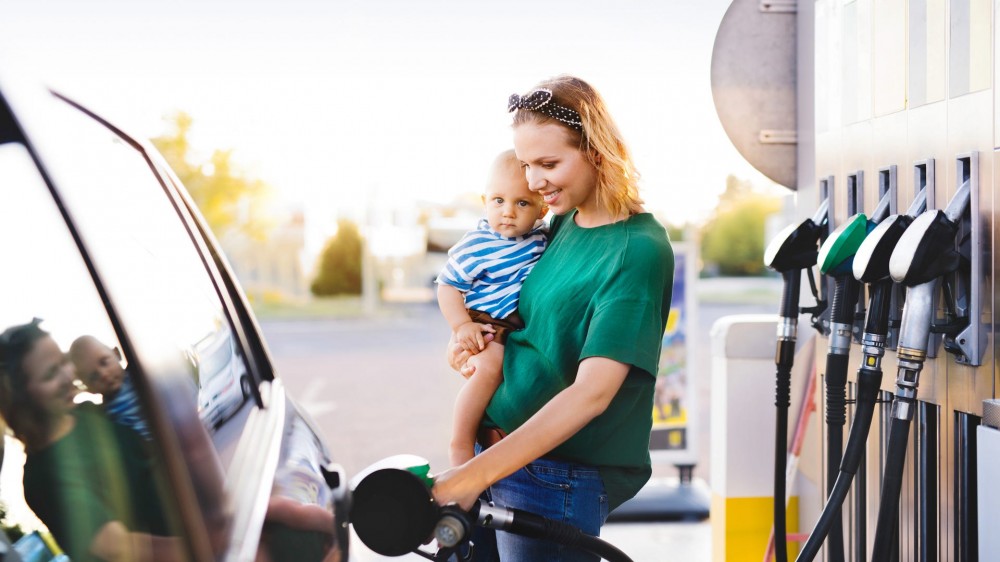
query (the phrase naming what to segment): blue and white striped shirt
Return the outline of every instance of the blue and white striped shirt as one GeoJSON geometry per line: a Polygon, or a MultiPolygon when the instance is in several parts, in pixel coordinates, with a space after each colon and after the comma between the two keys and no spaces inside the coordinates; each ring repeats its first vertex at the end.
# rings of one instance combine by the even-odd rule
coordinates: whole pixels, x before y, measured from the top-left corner
{"type": "Polygon", "coordinates": [[[126,370],[123,381],[119,390],[111,399],[104,402],[104,409],[110,419],[116,423],[132,428],[146,439],[150,440],[152,436],[142,412],[138,397],[132,382],[131,376],[126,370]]]}
{"type": "Polygon", "coordinates": [[[531,231],[520,237],[505,237],[491,228],[486,220],[482,219],[475,230],[469,232],[448,251],[449,261],[435,282],[449,284],[464,294],[466,307],[486,313],[497,319],[505,318],[516,310],[521,286],[547,245],[547,224],[542,220],[537,221],[531,231]]]}

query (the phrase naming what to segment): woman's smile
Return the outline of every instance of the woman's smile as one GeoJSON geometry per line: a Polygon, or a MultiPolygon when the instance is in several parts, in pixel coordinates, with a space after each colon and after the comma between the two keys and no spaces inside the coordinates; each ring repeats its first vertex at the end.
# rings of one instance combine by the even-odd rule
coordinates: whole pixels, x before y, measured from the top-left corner
{"type": "Polygon", "coordinates": [[[544,202],[548,205],[551,206],[556,203],[558,196],[562,191],[561,189],[557,189],[552,191],[546,192],[542,192],[544,202]]]}

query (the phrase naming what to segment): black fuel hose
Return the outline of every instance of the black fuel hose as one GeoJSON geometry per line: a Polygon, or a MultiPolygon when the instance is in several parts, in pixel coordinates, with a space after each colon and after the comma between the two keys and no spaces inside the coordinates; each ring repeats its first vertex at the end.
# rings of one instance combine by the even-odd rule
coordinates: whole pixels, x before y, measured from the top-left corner
{"type": "Polygon", "coordinates": [[[555,542],[567,546],[584,550],[611,562],[633,562],[630,557],[613,545],[595,536],[587,534],[575,526],[514,508],[493,506],[485,502],[481,501],[471,509],[470,514],[479,526],[508,532],[528,537],[555,542]]]}
{"type": "Polygon", "coordinates": [[[920,374],[925,359],[931,319],[933,312],[932,299],[936,285],[932,280],[908,288],[897,348],[897,388],[892,406],[888,441],[872,560],[887,560],[898,546],[898,510],[909,431],[915,408],[920,374]]]}
{"type": "MultiPolygon", "coordinates": [[[[831,530],[839,524],[842,528],[841,508],[848,493],[864,452],[883,375],[880,365],[888,328],[892,281],[887,278],[872,283],[865,331],[862,340],[865,346],[863,363],[858,372],[858,393],[855,414],[851,427],[847,445],[840,463],[835,482],[829,492],[826,505],[819,519],[797,558],[797,562],[809,562],[814,559],[825,539],[829,536],[832,544],[834,539],[831,530]]],[[[843,550],[843,542],[841,538],[841,553],[843,550]]]]}
{"type": "Polygon", "coordinates": [[[793,269],[782,272],[784,281],[780,311],[781,322],[776,344],[776,386],[775,403],[776,409],[774,459],[774,514],[775,557],[778,562],[787,562],[787,528],[785,503],[786,489],[786,468],[788,421],[788,413],[790,401],[791,372],[794,360],[802,269],[793,269]]]}
{"type": "MultiPolygon", "coordinates": [[[[861,285],[848,270],[834,277],[835,289],[832,297],[830,346],[827,356],[825,379],[826,394],[827,450],[827,489],[828,495],[832,491],[839,472],[843,448],[843,428],[846,422],[846,388],[850,347],[855,311],[861,285]]],[[[838,508],[829,532],[829,547],[828,558],[830,562],[844,562],[843,527],[838,508]]]]}
{"type": "Polygon", "coordinates": [[[886,458],[885,474],[895,476],[883,478],[882,490],[873,549],[872,560],[889,560],[894,544],[898,542],[898,512],[903,470],[909,436],[910,420],[893,418],[890,427],[889,440],[886,458]]]}

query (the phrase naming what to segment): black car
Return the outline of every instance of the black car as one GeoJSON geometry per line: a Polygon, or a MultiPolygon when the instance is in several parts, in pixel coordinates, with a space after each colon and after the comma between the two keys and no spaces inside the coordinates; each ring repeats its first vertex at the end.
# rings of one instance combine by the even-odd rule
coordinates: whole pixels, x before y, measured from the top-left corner
{"type": "MultiPolygon", "coordinates": [[[[147,484],[161,506],[168,536],[185,560],[347,560],[347,481],[308,417],[285,392],[249,305],[217,244],[182,184],[149,142],[133,137],[60,93],[0,73],[0,330],[41,318],[41,326],[66,353],[81,336],[90,336],[114,352],[117,369],[131,384],[146,431],[142,450],[156,469],[147,484]]],[[[88,513],[62,513],[56,525],[28,508],[22,491],[7,484],[20,482],[26,456],[19,440],[7,439],[2,495],[9,523],[18,523],[25,532],[38,529],[59,541],[86,527],[88,513]]],[[[56,484],[44,491],[60,503],[62,492],[78,485],[82,493],[111,494],[106,488],[88,490],[77,474],[58,474],[51,475],[56,484]]],[[[79,393],[79,407],[112,415],[117,394],[79,393]]],[[[112,439],[93,456],[126,456],[112,439]]],[[[28,457],[38,457],[45,449],[29,448],[28,457]]],[[[54,506],[34,504],[45,512],[54,506]]],[[[117,501],[138,501],[127,495],[117,501]]],[[[95,554],[84,547],[84,558],[95,554]]]]}

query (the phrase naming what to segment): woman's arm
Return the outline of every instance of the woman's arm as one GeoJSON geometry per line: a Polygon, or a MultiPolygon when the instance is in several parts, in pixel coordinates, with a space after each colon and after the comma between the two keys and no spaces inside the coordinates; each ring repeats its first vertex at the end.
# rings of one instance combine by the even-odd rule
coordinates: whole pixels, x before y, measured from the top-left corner
{"type": "Polygon", "coordinates": [[[111,562],[124,561],[133,562],[140,561],[161,562],[185,560],[182,546],[178,538],[166,537],[130,532],[120,521],[110,521],[102,526],[94,537],[90,545],[90,552],[97,558],[111,562]]]}
{"type": "Polygon", "coordinates": [[[603,413],[622,385],[630,369],[629,365],[603,357],[590,357],[580,363],[575,382],[554,397],[520,427],[498,443],[466,463],[437,475],[432,493],[438,504],[458,503],[462,509],[469,509],[486,488],[547,453],[574,435],[594,418],[603,413]]]}

